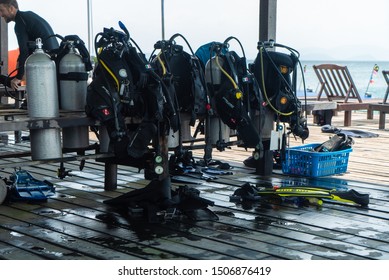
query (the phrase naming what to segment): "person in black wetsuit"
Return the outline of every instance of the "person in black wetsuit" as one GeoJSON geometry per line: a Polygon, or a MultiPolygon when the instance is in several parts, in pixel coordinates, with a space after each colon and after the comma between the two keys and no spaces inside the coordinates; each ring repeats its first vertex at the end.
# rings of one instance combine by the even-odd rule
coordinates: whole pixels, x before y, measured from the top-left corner
{"type": "Polygon", "coordinates": [[[15,22],[14,30],[17,38],[20,52],[18,59],[18,67],[17,74],[10,80],[10,85],[13,90],[17,90],[24,75],[24,65],[27,58],[35,49],[35,42],[37,38],[41,38],[43,43],[43,50],[49,50],[58,49],[59,45],[52,28],[47,21],[32,11],[20,11],[16,0],[0,0],[0,16],[3,17],[6,23],[13,21],[15,22]]]}

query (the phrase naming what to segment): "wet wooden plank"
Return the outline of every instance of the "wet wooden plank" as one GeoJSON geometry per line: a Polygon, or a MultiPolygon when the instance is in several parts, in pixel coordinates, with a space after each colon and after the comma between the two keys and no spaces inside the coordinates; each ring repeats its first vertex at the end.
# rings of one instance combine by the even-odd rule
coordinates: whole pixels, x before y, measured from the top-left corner
{"type": "MultiPolygon", "coordinates": [[[[256,207],[250,219],[247,210],[245,213],[245,220],[254,220],[259,223],[263,223],[270,222],[277,225],[288,225],[284,228],[291,230],[296,226],[298,234],[302,234],[300,241],[305,239],[304,234],[314,235],[318,234],[318,239],[328,238],[328,244],[341,242],[345,242],[349,239],[357,237],[361,239],[359,242],[354,244],[357,249],[352,249],[359,253],[359,246],[370,246],[365,244],[375,243],[380,245],[371,245],[372,248],[382,255],[388,258],[388,243],[386,242],[387,234],[387,221],[378,220],[382,224],[375,226],[376,220],[371,219],[366,223],[362,220],[350,220],[350,217],[344,217],[343,213],[344,209],[341,209],[337,216],[336,214],[329,215],[334,209],[325,209],[325,207],[318,212],[311,209],[304,210],[298,215],[291,214],[285,210],[286,206],[282,205],[275,209],[266,209],[262,211],[256,207]],[[327,213],[322,213],[324,211],[327,213]]],[[[236,215],[238,209],[231,211],[236,215]]],[[[369,251],[367,247],[363,252],[369,251]]],[[[233,209],[231,206],[227,209],[233,209]]]]}
{"type": "MultiPolygon", "coordinates": [[[[105,194],[103,193],[104,194],[99,193],[97,194],[92,194],[92,197],[93,196],[100,195],[98,196],[103,195],[105,194]]],[[[90,193],[88,194],[89,193],[84,194],[90,197],[91,195],[90,193]]],[[[298,213],[299,216],[301,213],[298,213]]],[[[86,203],[82,203],[83,205],[86,203]]],[[[214,198],[214,196],[211,197],[214,198]]],[[[338,245],[339,244],[335,245],[338,246],[338,245]]],[[[311,243],[310,245],[312,245],[311,243]]]]}
{"type": "MultiPolygon", "coordinates": [[[[358,247],[354,250],[358,251],[364,249],[366,253],[367,252],[370,251],[365,248],[358,247]]],[[[297,213],[299,214],[293,219],[293,223],[297,223],[295,221],[295,219],[298,215],[299,218],[301,215],[301,213],[297,213]]],[[[337,242],[333,242],[335,247],[339,246],[339,241],[337,242]]],[[[270,217],[268,219],[272,219],[270,218],[273,215],[269,214],[270,217]]],[[[344,238],[343,240],[342,238],[340,242],[344,242],[344,238]]],[[[272,234],[271,235],[274,239],[274,234],[272,234]]],[[[283,236],[283,234],[279,234],[279,236],[283,236]]],[[[308,244],[311,246],[313,246],[313,244],[308,244]]],[[[305,237],[301,239],[304,240],[305,240],[305,237]]],[[[331,242],[331,240],[328,240],[328,242],[331,242]]],[[[353,256],[356,258],[357,258],[357,256],[353,256]]],[[[211,197],[214,198],[214,196],[211,197]]],[[[232,225],[234,224],[232,223],[231,223],[232,225]]],[[[311,231],[313,230],[311,229],[310,229],[311,231]]],[[[350,256],[347,257],[350,258],[350,256]]],[[[100,194],[95,194],[98,195],[100,194]]],[[[284,222],[287,223],[289,222],[284,222]]],[[[338,256],[339,258],[339,253],[338,256]]],[[[197,224],[196,226],[198,226],[197,224]]],[[[350,237],[352,237],[351,235],[350,237]]],[[[323,238],[322,236],[321,238],[323,238]]],[[[346,253],[345,255],[347,255],[346,253]]],[[[247,214],[246,215],[247,217],[247,214]]],[[[254,218],[253,219],[254,221],[254,218]]],[[[278,241],[277,242],[278,244],[278,241]]],[[[301,244],[300,245],[301,247],[301,244]]],[[[328,251],[328,248],[327,249],[328,251]]]]}
{"type": "MultiPolygon", "coordinates": [[[[13,207],[1,205],[0,208],[2,213],[13,214],[9,216],[2,214],[0,215],[7,218],[18,217],[18,224],[13,224],[11,229],[21,234],[28,236],[32,236],[46,242],[51,243],[58,244],[67,248],[79,254],[79,259],[83,259],[83,256],[87,256],[87,258],[100,259],[139,259],[139,257],[132,256],[129,254],[124,254],[119,251],[113,250],[106,245],[92,239],[88,240],[81,236],[88,236],[90,239],[96,235],[88,231],[78,232],[79,234],[73,234],[71,228],[67,224],[56,223],[54,219],[43,219],[39,216],[28,211],[18,209],[13,207]],[[68,233],[67,228],[70,228],[68,233]]],[[[58,258],[67,259],[65,254],[62,256],[58,255],[58,258]]],[[[55,215],[63,215],[59,212],[56,212],[55,215]]],[[[22,204],[25,206],[33,206],[28,204],[22,204]]]]}
{"type": "MultiPolygon", "coordinates": [[[[104,164],[88,160],[83,171],[79,171],[79,161],[65,163],[65,167],[73,170],[73,176],[61,180],[55,177],[59,165],[54,163],[25,167],[34,174],[57,184],[57,196],[39,205],[20,203],[0,207],[0,238],[3,234],[9,239],[0,241],[0,252],[5,252],[8,259],[38,259],[54,257],[49,252],[77,252],[67,258],[78,258],[78,246],[63,246],[61,238],[74,238],[81,247],[81,253],[91,250],[92,255],[81,254],[82,258],[128,258],[129,253],[133,258],[161,259],[165,258],[202,259],[247,259],[251,258],[266,259],[389,259],[389,220],[389,176],[386,171],[386,159],[383,155],[389,153],[389,131],[379,131],[380,137],[368,139],[355,139],[354,150],[350,155],[348,173],[316,179],[287,176],[276,170],[272,176],[264,177],[253,174],[253,169],[245,168],[242,161],[252,153],[238,147],[222,152],[213,152],[214,157],[232,165],[234,174],[230,176],[221,176],[213,181],[191,179],[191,185],[201,191],[201,196],[215,201],[215,206],[210,208],[219,215],[219,221],[192,221],[188,219],[169,220],[161,224],[142,223],[135,225],[129,217],[116,212],[102,203],[106,198],[115,197],[130,190],[142,187],[148,183],[135,168],[119,167],[119,188],[114,192],[104,192],[104,164]],[[229,195],[246,181],[255,184],[295,184],[337,186],[345,186],[370,194],[371,202],[367,209],[327,202],[322,208],[300,208],[293,205],[275,203],[254,205],[247,208],[229,201],[229,195]],[[47,252],[33,251],[27,245],[36,240],[38,248],[47,248],[47,252]],[[12,240],[8,234],[12,231],[25,235],[19,240],[12,240]],[[42,234],[46,229],[49,237],[42,234]],[[104,254],[108,249],[109,255],[104,254]]],[[[311,135],[307,143],[324,142],[331,135],[320,133],[320,127],[310,126],[311,135]]],[[[366,120],[365,112],[359,120],[357,111],[352,120],[362,124],[357,129],[370,129],[375,120],[366,120]]],[[[29,144],[23,143],[14,147],[4,146],[4,150],[17,148],[25,152],[29,144]]],[[[342,123],[342,116],[334,119],[334,126],[342,123]]],[[[1,171],[3,175],[9,175],[13,170],[8,168],[1,171]]],[[[201,160],[203,151],[198,150],[193,153],[201,160]]],[[[291,145],[301,145],[300,141],[291,139],[291,145]]],[[[15,162],[21,159],[5,159],[5,162],[15,162]]],[[[173,187],[184,184],[172,183],[173,187]]]]}
{"type": "MultiPolygon", "coordinates": [[[[344,225],[346,226],[350,224],[350,220],[355,223],[359,223],[357,227],[353,228],[355,232],[362,231],[369,232],[369,234],[377,235],[377,240],[380,240],[378,236],[384,236],[388,234],[387,230],[388,216],[387,208],[374,206],[367,210],[367,214],[365,209],[360,209],[353,207],[343,205],[329,204],[327,203],[326,207],[321,208],[320,215],[312,214],[320,220],[329,223],[334,222],[336,224],[344,225]],[[336,221],[340,216],[343,220],[336,222],[336,221]],[[320,217],[325,211],[324,217],[320,217]],[[369,228],[370,232],[365,228],[369,228]],[[375,226],[379,226],[376,229],[375,226]],[[336,219],[333,218],[335,215],[336,219]],[[380,224],[381,228],[379,230],[380,224]]],[[[216,200],[215,193],[220,193],[219,189],[208,196],[207,192],[204,193],[206,198],[216,200]]],[[[300,212],[298,219],[301,219],[305,223],[315,224],[315,219],[306,221],[300,212]]],[[[276,213],[271,214],[268,216],[279,216],[286,213],[285,207],[279,207],[282,208],[282,214],[276,213]]],[[[327,227],[328,232],[334,233],[335,228],[327,227]]],[[[288,219],[294,223],[296,219],[294,215],[293,218],[288,219]]],[[[382,243],[379,245],[387,248],[387,243],[382,243]]],[[[383,191],[378,189],[375,193],[384,193],[383,191]]],[[[342,233],[347,233],[348,229],[347,227],[342,233]]],[[[233,208],[229,205],[225,206],[230,209],[233,208]]],[[[387,250],[383,255],[387,257],[387,250]]],[[[222,196],[219,198],[223,200],[222,196]]],[[[381,254],[379,251],[377,255],[381,254]]],[[[324,226],[320,225],[318,226],[322,227],[324,226]]]]}
{"type": "MultiPolygon", "coordinates": [[[[210,189],[211,188],[217,189],[218,188],[214,188],[216,187],[211,184],[208,188],[210,189]]],[[[207,182],[203,183],[206,184],[206,183],[207,182]]],[[[229,189],[228,191],[230,191],[229,189]]],[[[228,180],[227,179],[227,181],[228,181],[228,180]]],[[[228,185],[228,184],[227,183],[227,185],[228,185]]],[[[225,201],[224,200],[224,202],[225,202],[225,201]]]]}
{"type": "MultiPolygon", "coordinates": [[[[21,233],[16,228],[10,229],[0,227],[0,237],[1,241],[4,245],[0,246],[2,253],[1,255],[5,258],[15,259],[13,258],[22,259],[60,259],[64,258],[69,260],[90,259],[95,259],[75,252],[74,249],[69,249],[56,245],[56,243],[51,243],[45,239],[40,239],[30,235],[21,233]]],[[[3,216],[4,217],[0,217],[0,223],[12,223],[11,219],[3,216]]]]}
{"type": "MultiPolygon", "coordinates": [[[[231,233],[227,231],[223,231],[223,232],[216,230],[213,232],[208,229],[205,230],[206,233],[200,234],[200,230],[198,227],[198,223],[194,223],[193,221],[187,221],[186,225],[190,228],[195,228],[195,235],[199,238],[197,235],[201,235],[202,241],[201,240],[202,245],[209,249],[211,248],[206,245],[206,239],[208,239],[215,234],[216,236],[225,237],[229,236],[230,238],[234,237],[236,239],[240,239],[238,242],[242,244],[246,244],[250,246],[249,248],[253,249],[252,244],[249,240],[245,240],[244,238],[240,238],[236,236],[231,235],[231,233]]],[[[182,228],[180,225],[185,219],[181,220],[179,224],[174,221],[175,220],[169,221],[169,227],[165,224],[161,226],[166,230],[170,227],[169,231],[173,229],[173,232],[179,232],[184,235],[186,231],[186,227],[182,228]]],[[[86,201],[83,205],[87,204],[93,208],[94,203],[86,201]]],[[[155,225],[152,226],[155,227],[156,233],[162,229],[155,225]]],[[[210,221],[204,223],[209,223],[213,226],[219,222],[208,222],[210,221]]],[[[85,194],[83,196],[85,200],[91,197],[85,194]]],[[[273,258],[279,258],[283,256],[278,256],[273,255],[273,258]]],[[[260,258],[260,254],[255,254],[256,258],[260,258]]],[[[196,238],[192,233],[192,237],[188,238],[191,239],[196,238]]],[[[259,240],[257,240],[257,244],[263,243],[259,240]]],[[[219,240],[218,237],[215,237],[214,240],[219,240]]],[[[309,254],[305,254],[305,257],[308,257],[309,254]]],[[[265,252],[268,254],[272,254],[271,252],[265,252]]],[[[98,196],[98,194],[94,194],[94,196],[98,196]]],[[[225,244],[224,247],[228,247],[225,244]]],[[[221,251],[220,247],[218,250],[221,251]]],[[[107,209],[104,210],[107,211],[107,209]]],[[[113,211],[115,210],[110,210],[113,211]]],[[[279,245],[274,245],[277,246],[279,245]]]]}
{"type": "MultiPolygon", "coordinates": [[[[212,253],[212,248],[220,247],[211,242],[201,241],[201,247],[196,249],[197,245],[191,243],[192,241],[185,244],[174,240],[183,238],[174,231],[166,229],[167,230],[152,231],[148,233],[147,225],[140,224],[139,227],[134,227],[135,231],[131,232],[128,227],[121,228],[114,224],[110,225],[100,219],[96,218],[97,216],[101,217],[105,212],[99,211],[95,209],[88,208],[75,202],[76,198],[71,196],[71,203],[66,203],[67,208],[62,206],[58,209],[65,209],[65,215],[56,218],[55,221],[61,220],[62,227],[66,227],[67,231],[73,235],[78,236],[83,239],[90,239],[89,234],[94,239],[93,235],[102,236],[95,239],[103,240],[116,239],[109,242],[119,244],[124,235],[127,248],[134,247],[138,252],[147,251],[147,258],[155,258],[152,256],[157,256],[157,258],[191,258],[192,254],[212,259],[215,258],[223,258],[222,255],[212,253]],[[152,237],[152,246],[147,245],[150,241],[146,236],[152,237]],[[165,239],[164,235],[171,235],[174,239],[165,239]],[[109,236],[104,237],[103,232],[109,230],[109,236]],[[76,225],[82,225],[83,230],[77,230],[76,225]],[[159,235],[162,235],[161,240],[159,240],[159,235]],[[136,234],[144,234],[143,237],[136,234]],[[191,252],[189,255],[185,252],[191,252]],[[203,249],[206,245],[206,250],[203,249]]],[[[87,204],[92,201],[84,199],[82,204],[87,204]]],[[[57,201],[54,203],[50,203],[50,205],[56,205],[61,202],[57,201]]],[[[232,255],[226,255],[230,258],[236,258],[232,255]]],[[[19,207],[25,207],[23,203],[19,207]]],[[[59,211],[52,208],[50,208],[54,211],[59,211]]],[[[111,222],[113,217],[109,217],[111,222]]],[[[50,224],[55,224],[52,220],[50,224]]],[[[125,224],[128,224],[128,220],[125,224]]]]}
{"type": "Polygon", "coordinates": [[[0,260],[8,260],[6,259],[14,260],[46,260],[48,259],[41,256],[35,252],[31,252],[31,251],[19,248],[5,242],[1,241],[0,242],[0,260]]]}
{"type": "MultiPolygon", "coordinates": [[[[156,248],[162,245],[159,244],[167,244],[171,251],[173,247],[171,242],[175,242],[178,248],[176,254],[180,252],[191,252],[190,257],[194,255],[203,258],[214,258],[218,259],[223,258],[239,258],[240,254],[242,258],[250,258],[254,257],[260,259],[268,258],[268,254],[262,254],[249,247],[241,247],[239,255],[230,253],[233,252],[235,247],[230,244],[226,243],[222,240],[214,238],[210,238],[208,234],[201,234],[197,232],[193,233],[187,232],[187,228],[183,228],[181,223],[174,224],[174,223],[169,226],[144,223],[140,223],[144,228],[143,230],[147,228],[154,233],[153,240],[156,244],[156,248]],[[188,249],[179,248],[179,244],[184,247],[188,249]],[[163,233],[163,237],[158,236],[163,233]]],[[[124,217],[119,214],[108,207],[101,207],[97,209],[98,205],[94,199],[90,200],[91,196],[97,196],[97,199],[100,199],[100,194],[88,194],[84,193],[82,198],[78,195],[77,199],[73,199],[72,203],[83,205],[85,211],[80,213],[82,219],[86,213],[93,213],[87,217],[94,220],[97,216],[96,212],[101,214],[97,215],[101,217],[105,215],[109,215],[109,217],[118,219],[116,220],[115,225],[125,228],[131,234],[135,227],[133,224],[132,226],[130,217],[124,217]]],[[[69,190],[68,194],[72,194],[75,190],[69,190]]],[[[109,199],[108,195],[105,199],[109,199]]],[[[114,197],[118,195],[113,195],[114,197]]],[[[141,234],[142,232],[137,233],[141,234]]]]}

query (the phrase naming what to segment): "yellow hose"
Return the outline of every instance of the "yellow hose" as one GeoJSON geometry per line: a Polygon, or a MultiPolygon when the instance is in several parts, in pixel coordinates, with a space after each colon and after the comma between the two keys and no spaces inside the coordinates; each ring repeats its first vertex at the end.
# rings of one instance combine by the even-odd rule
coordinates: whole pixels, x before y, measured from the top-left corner
{"type": "Polygon", "coordinates": [[[237,91],[235,96],[237,99],[241,99],[243,95],[239,88],[231,76],[224,70],[220,64],[218,55],[217,54],[215,58],[217,66],[219,67],[221,71],[231,82],[234,88],[234,89],[239,90],[237,91]]]}
{"type": "MultiPolygon", "coordinates": [[[[98,60],[106,71],[111,75],[114,80],[116,84],[117,89],[119,92],[120,84],[119,86],[119,81],[116,77],[115,75],[108,67],[99,57],[98,55],[98,60]]],[[[101,50],[100,48],[99,53],[101,53],[102,49],[101,50]]]]}
{"type": "Polygon", "coordinates": [[[162,72],[163,76],[165,76],[167,72],[166,68],[163,61],[160,56],[161,56],[162,52],[160,52],[157,56],[157,60],[158,60],[162,68],[162,72]]]}

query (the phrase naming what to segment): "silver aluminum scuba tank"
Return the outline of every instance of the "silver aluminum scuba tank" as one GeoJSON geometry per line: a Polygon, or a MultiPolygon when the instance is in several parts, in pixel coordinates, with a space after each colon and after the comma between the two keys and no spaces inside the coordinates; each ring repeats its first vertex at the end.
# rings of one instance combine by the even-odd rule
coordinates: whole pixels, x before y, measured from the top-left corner
{"type": "Polygon", "coordinates": [[[221,83],[222,77],[222,73],[219,64],[222,68],[224,64],[224,62],[223,58],[218,57],[219,66],[216,60],[216,57],[212,57],[211,59],[207,61],[205,68],[205,80],[207,84],[211,84],[214,86],[220,85],[221,83]]]}
{"type": "MultiPolygon", "coordinates": [[[[170,148],[174,148],[178,147],[180,143],[179,142],[179,131],[173,132],[172,128],[171,130],[170,128],[168,135],[168,147],[170,148]]],[[[181,129],[183,128],[182,126],[181,129]]]]}
{"type": "Polygon", "coordinates": [[[85,109],[87,88],[87,80],[77,80],[77,77],[64,79],[61,78],[62,74],[68,75],[86,73],[85,65],[83,61],[81,56],[76,52],[73,46],[71,46],[68,53],[62,58],[59,64],[60,82],[60,103],[61,109],[66,110],[79,110],[84,111],[85,109]]]}
{"type": "Polygon", "coordinates": [[[46,54],[42,48],[42,43],[39,37],[36,42],[37,49],[28,57],[25,64],[26,78],[26,90],[28,94],[28,114],[30,118],[51,118],[59,116],[59,110],[58,97],[57,82],[56,67],[55,63],[48,54],[46,54]]]}
{"type": "Polygon", "coordinates": [[[181,136],[181,141],[190,141],[194,140],[194,139],[191,134],[190,116],[186,114],[181,114],[180,119],[181,117],[181,121],[180,130],[175,132],[174,133],[172,129],[169,130],[168,139],[168,147],[171,148],[175,148],[179,146],[180,142],[180,138],[181,136]]]}
{"type": "Polygon", "coordinates": [[[62,158],[61,140],[61,136],[60,129],[52,128],[47,129],[36,129],[30,130],[31,155],[32,160],[40,160],[62,158]]]}
{"type": "Polygon", "coordinates": [[[214,117],[211,117],[210,120],[209,127],[210,125],[209,134],[209,140],[212,145],[216,145],[218,140],[219,141],[223,141],[225,143],[226,143],[230,141],[230,137],[232,130],[218,118],[214,117]]]}
{"type": "MultiPolygon", "coordinates": [[[[37,49],[28,57],[25,64],[26,80],[26,90],[28,97],[27,107],[28,109],[28,114],[30,118],[54,118],[59,116],[58,94],[56,68],[55,62],[42,50],[42,42],[39,37],[36,41],[37,49]]],[[[48,129],[34,129],[30,130],[30,137],[32,160],[38,160],[56,158],[62,157],[62,150],[61,145],[60,130],[55,128],[48,129]]]]}
{"type": "MultiPolygon", "coordinates": [[[[60,98],[60,108],[64,110],[75,111],[85,111],[87,89],[87,80],[81,78],[77,78],[77,75],[83,74],[87,74],[86,68],[81,56],[75,50],[73,45],[71,43],[69,51],[59,62],[59,76],[60,98]]],[[[86,148],[89,144],[89,130],[87,126],[82,127],[71,127],[62,129],[63,145],[64,148],[86,148]]]]}
{"type": "MultiPolygon", "coordinates": [[[[210,85],[216,89],[221,85],[222,81],[222,72],[220,68],[224,66],[224,60],[219,57],[217,64],[216,57],[212,57],[206,64],[205,69],[205,79],[206,83],[210,85]]],[[[210,134],[209,137],[211,145],[214,145],[220,140],[226,143],[230,140],[231,129],[218,118],[212,116],[209,123],[210,128],[209,130],[210,134]]]]}

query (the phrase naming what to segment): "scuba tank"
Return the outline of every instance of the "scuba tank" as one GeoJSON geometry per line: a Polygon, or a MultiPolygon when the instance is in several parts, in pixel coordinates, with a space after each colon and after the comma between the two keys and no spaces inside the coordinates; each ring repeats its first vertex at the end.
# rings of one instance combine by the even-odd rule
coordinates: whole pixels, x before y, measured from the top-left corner
{"type": "Polygon", "coordinates": [[[262,127],[262,133],[264,140],[264,155],[262,160],[258,161],[254,153],[252,158],[258,162],[253,164],[256,168],[256,173],[267,176],[272,173],[274,162],[281,162],[285,157],[287,141],[287,136],[291,134],[304,140],[309,136],[309,132],[306,120],[307,118],[302,115],[301,103],[296,94],[297,66],[299,63],[299,53],[295,50],[287,46],[281,45],[271,40],[266,42],[258,42],[258,53],[254,63],[250,65],[251,70],[257,82],[263,97],[264,115],[265,113],[264,121],[262,127]],[[286,52],[280,52],[273,49],[280,48],[288,51],[286,52]],[[274,126],[272,122],[276,123],[274,131],[274,126]]]}
{"type": "MultiPolygon", "coordinates": [[[[57,85],[56,64],[42,48],[42,42],[39,37],[36,41],[37,49],[28,57],[25,64],[26,78],[26,89],[28,96],[27,109],[28,107],[28,114],[30,118],[54,118],[59,116],[58,92],[57,85]]],[[[55,128],[48,129],[34,129],[30,130],[31,149],[32,160],[38,160],[62,157],[60,130],[55,128]]]]}
{"type": "MultiPolygon", "coordinates": [[[[70,35],[62,39],[58,57],[58,76],[60,105],[60,109],[72,111],[84,111],[86,103],[88,71],[92,69],[89,57],[89,54],[84,45],[83,41],[77,35],[70,35]]],[[[64,148],[86,148],[89,144],[89,131],[88,126],[83,126],[81,127],[75,127],[63,128],[62,135],[64,148]]]]}
{"type": "Polygon", "coordinates": [[[270,108],[274,113],[277,121],[289,124],[290,133],[304,140],[309,137],[309,131],[307,126],[306,119],[302,114],[301,103],[296,94],[297,65],[299,64],[299,53],[295,50],[289,47],[276,43],[273,40],[268,42],[258,42],[258,54],[253,65],[253,72],[257,80],[265,98],[266,106],[270,108]],[[267,50],[274,47],[283,48],[289,51],[289,54],[275,51],[267,50]]]}
{"type": "MultiPolygon", "coordinates": [[[[214,86],[220,86],[222,82],[222,74],[221,69],[216,62],[216,58],[215,56],[208,60],[205,66],[205,75],[206,81],[208,84],[212,84],[214,86]]],[[[224,67],[224,60],[221,58],[219,58],[219,63],[221,67],[224,67]]]]}
{"type": "Polygon", "coordinates": [[[216,111],[219,118],[232,130],[236,130],[238,138],[244,147],[256,148],[261,145],[261,136],[258,130],[252,121],[251,114],[247,101],[250,97],[251,93],[249,89],[250,81],[250,77],[247,69],[244,51],[238,39],[234,37],[230,37],[225,40],[223,44],[217,44],[212,48],[216,53],[215,57],[210,59],[206,66],[207,72],[211,74],[207,80],[211,82],[211,93],[216,111]],[[234,38],[240,45],[242,49],[243,57],[241,57],[235,52],[229,50],[229,41],[234,38]],[[221,53],[224,48],[226,50],[224,54],[221,53]]]}
{"type": "Polygon", "coordinates": [[[205,119],[209,113],[209,100],[204,79],[204,72],[201,63],[194,53],[188,41],[182,34],[176,33],[167,41],[163,40],[157,42],[154,46],[155,50],[160,49],[161,51],[152,60],[161,78],[168,88],[169,93],[166,97],[170,99],[168,111],[177,112],[179,126],[175,133],[173,125],[171,130],[174,133],[169,135],[169,147],[181,149],[182,142],[193,140],[190,128],[197,125],[197,129],[203,125],[205,119]],[[176,43],[178,37],[185,42],[189,52],[185,51],[184,46],[176,43]]]}
{"type": "MultiPolygon", "coordinates": [[[[214,92],[218,90],[221,86],[222,82],[222,72],[221,70],[225,63],[223,58],[218,57],[218,62],[216,56],[213,56],[206,62],[205,67],[205,79],[207,86],[210,90],[211,100],[214,104],[214,92]]],[[[209,121],[209,130],[208,128],[209,135],[208,135],[210,143],[213,145],[224,143],[229,143],[230,139],[231,130],[226,124],[221,121],[221,119],[215,116],[212,116],[209,121]]],[[[215,52],[220,52],[225,49],[221,49],[221,43],[213,42],[210,46],[209,52],[215,54],[215,52]]],[[[213,103],[211,107],[215,107],[213,103]]]]}
{"type": "Polygon", "coordinates": [[[155,79],[156,75],[142,53],[132,46],[128,30],[119,22],[120,26],[124,32],[110,28],[104,28],[103,32],[98,33],[95,38],[95,47],[97,54],[97,64],[93,74],[93,80],[88,87],[87,96],[87,103],[85,110],[88,116],[98,119],[106,127],[110,142],[109,149],[114,152],[117,157],[125,158],[129,156],[133,158],[142,158],[147,151],[149,144],[157,135],[157,122],[162,120],[163,97],[161,90],[161,83],[155,79]],[[125,118],[131,119],[131,124],[126,122],[125,118]]]}

